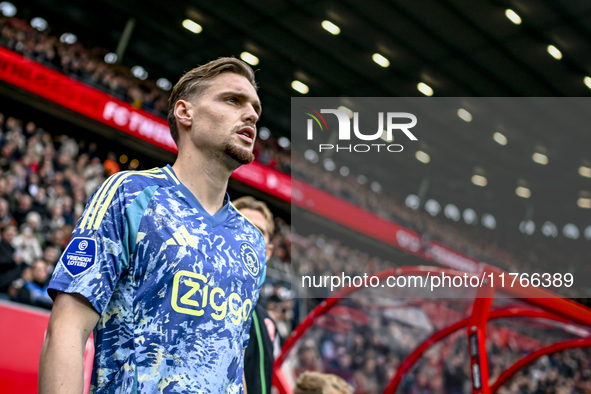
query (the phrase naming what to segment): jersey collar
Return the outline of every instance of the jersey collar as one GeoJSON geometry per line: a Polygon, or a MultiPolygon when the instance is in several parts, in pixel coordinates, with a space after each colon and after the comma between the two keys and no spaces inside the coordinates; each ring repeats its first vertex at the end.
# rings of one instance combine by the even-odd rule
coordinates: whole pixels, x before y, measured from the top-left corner
{"type": "Polygon", "coordinates": [[[188,201],[190,205],[198,210],[203,216],[205,221],[213,227],[215,227],[223,223],[228,218],[230,202],[229,194],[226,192],[222,208],[214,215],[210,215],[203,207],[199,201],[189,189],[179,181],[174,171],[170,165],[166,165],[163,169],[170,181],[172,183],[180,190],[183,195],[188,201]]]}

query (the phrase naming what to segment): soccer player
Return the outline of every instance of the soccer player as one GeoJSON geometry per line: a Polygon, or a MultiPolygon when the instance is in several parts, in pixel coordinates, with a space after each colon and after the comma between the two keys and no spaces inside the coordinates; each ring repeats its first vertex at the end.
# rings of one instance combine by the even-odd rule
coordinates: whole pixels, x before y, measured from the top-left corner
{"type": "Polygon", "coordinates": [[[175,165],[138,172],[121,172],[113,175],[95,191],[73,233],[72,239],[59,261],[49,287],[55,301],[40,359],[39,393],[80,394],[83,389],[83,354],[86,341],[93,329],[96,350],[90,393],[243,393],[243,352],[247,345],[252,312],[258,298],[265,261],[265,245],[261,232],[232,207],[226,192],[228,178],[233,170],[252,161],[256,126],[261,110],[252,69],[242,61],[232,58],[221,58],[187,72],[174,87],[170,98],[168,120],[172,136],[179,147],[175,165]]]}
{"type": "MultiPolygon", "coordinates": [[[[279,337],[275,324],[261,303],[257,303],[253,315],[253,320],[250,330],[250,340],[245,355],[245,377],[248,394],[269,394],[271,390],[274,358],[279,355],[280,348],[279,337]]],[[[274,231],[274,225],[273,216],[266,204],[249,196],[245,196],[234,201],[233,205],[262,232],[266,245],[266,258],[269,262],[274,246],[270,243],[270,238],[274,231]]]]}

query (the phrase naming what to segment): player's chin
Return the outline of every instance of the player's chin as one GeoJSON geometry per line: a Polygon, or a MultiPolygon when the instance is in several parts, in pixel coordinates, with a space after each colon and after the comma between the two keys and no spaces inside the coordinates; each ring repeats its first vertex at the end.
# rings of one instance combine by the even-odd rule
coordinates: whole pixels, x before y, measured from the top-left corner
{"type": "Polygon", "coordinates": [[[230,157],[241,165],[249,164],[254,161],[255,157],[251,150],[246,147],[231,143],[227,143],[224,148],[224,152],[230,157]]]}

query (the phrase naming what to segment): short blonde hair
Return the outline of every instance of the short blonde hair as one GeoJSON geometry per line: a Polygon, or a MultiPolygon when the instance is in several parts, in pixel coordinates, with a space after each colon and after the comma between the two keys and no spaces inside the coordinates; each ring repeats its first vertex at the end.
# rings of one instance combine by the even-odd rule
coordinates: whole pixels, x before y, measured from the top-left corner
{"type": "Polygon", "coordinates": [[[235,73],[244,77],[250,82],[255,89],[258,88],[252,68],[247,64],[241,60],[231,57],[222,57],[193,69],[183,75],[173,88],[169,100],[169,106],[167,118],[172,138],[178,145],[178,139],[179,133],[174,112],[174,108],[177,101],[182,100],[189,100],[197,98],[201,94],[210,86],[210,80],[222,73],[227,72],[235,73]]]}
{"type": "Polygon", "coordinates": [[[248,209],[261,212],[265,218],[267,223],[267,231],[270,239],[273,236],[275,227],[274,224],[273,215],[265,202],[257,200],[251,196],[244,196],[234,201],[233,204],[237,210],[248,209]]]}
{"type": "Polygon", "coordinates": [[[294,391],[294,394],[343,394],[353,394],[354,392],[353,387],[343,379],[333,374],[328,374],[312,371],[306,371],[298,377],[294,391]]]}

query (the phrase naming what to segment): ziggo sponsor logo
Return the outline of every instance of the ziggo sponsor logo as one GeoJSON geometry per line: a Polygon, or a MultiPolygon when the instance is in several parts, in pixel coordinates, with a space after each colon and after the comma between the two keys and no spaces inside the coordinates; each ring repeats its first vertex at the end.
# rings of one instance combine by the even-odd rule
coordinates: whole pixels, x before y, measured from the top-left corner
{"type": "Polygon", "coordinates": [[[233,323],[238,325],[247,320],[248,316],[252,309],[252,301],[249,299],[243,301],[238,293],[232,293],[226,298],[224,290],[218,287],[210,288],[207,278],[202,274],[181,270],[175,274],[173,282],[173,289],[171,303],[173,309],[179,313],[197,316],[204,316],[208,304],[214,312],[211,312],[211,317],[216,320],[223,320],[230,311],[230,318],[233,323]],[[192,298],[201,288],[201,283],[188,278],[197,279],[205,284],[199,294],[201,295],[201,301],[192,298]],[[183,285],[191,288],[183,295],[179,296],[179,288],[183,285]]]}

